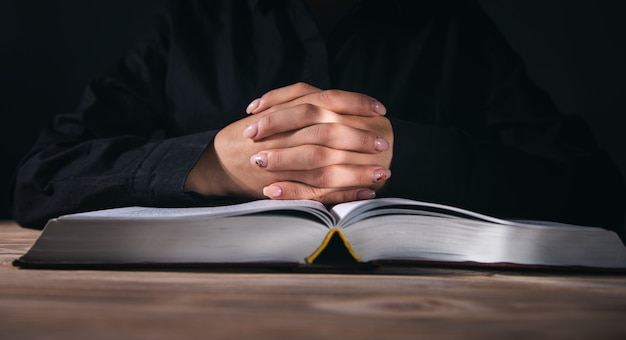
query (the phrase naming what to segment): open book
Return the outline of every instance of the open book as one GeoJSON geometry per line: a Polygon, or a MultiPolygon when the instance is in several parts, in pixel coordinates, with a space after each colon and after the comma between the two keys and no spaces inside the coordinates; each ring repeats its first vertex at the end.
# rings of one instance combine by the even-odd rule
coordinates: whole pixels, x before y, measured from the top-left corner
{"type": "Polygon", "coordinates": [[[449,206],[396,198],[381,198],[335,205],[330,211],[316,201],[281,201],[263,200],[222,207],[190,208],[161,208],[129,207],[68,215],[50,220],[32,248],[15,263],[20,266],[37,267],[107,265],[142,266],[285,264],[312,265],[332,240],[339,241],[356,262],[383,263],[398,261],[404,263],[418,263],[431,262],[453,264],[574,267],[608,269],[626,269],[626,248],[616,233],[605,229],[546,222],[504,220],[449,206]]]}

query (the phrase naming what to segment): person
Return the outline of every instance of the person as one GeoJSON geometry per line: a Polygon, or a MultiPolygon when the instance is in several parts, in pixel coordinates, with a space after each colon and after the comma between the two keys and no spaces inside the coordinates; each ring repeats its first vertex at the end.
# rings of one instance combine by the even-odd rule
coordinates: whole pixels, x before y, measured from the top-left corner
{"type": "Polygon", "coordinates": [[[90,82],[76,113],[57,115],[21,164],[13,185],[13,215],[21,225],[40,229],[49,218],[74,212],[133,205],[156,206],[192,206],[228,204],[253,199],[314,199],[328,204],[384,196],[395,196],[454,205],[501,217],[541,219],[597,226],[618,230],[622,225],[625,191],[623,179],[608,157],[598,148],[583,120],[560,114],[548,96],[530,81],[523,64],[474,0],[412,1],[336,1],[218,0],[214,1],[170,1],[157,24],[154,38],[131,51],[112,71],[90,82]]]}

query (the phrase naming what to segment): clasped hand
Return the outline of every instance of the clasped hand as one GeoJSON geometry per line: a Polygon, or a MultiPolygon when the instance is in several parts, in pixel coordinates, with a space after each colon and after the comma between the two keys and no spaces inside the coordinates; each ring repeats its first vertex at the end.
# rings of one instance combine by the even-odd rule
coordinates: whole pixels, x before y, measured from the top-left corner
{"type": "Polygon", "coordinates": [[[321,90],[302,82],[285,87],[273,90],[252,101],[246,111],[251,115],[227,126],[218,133],[189,174],[185,186],[185,191],[192,191],[211,196],[269,197],[273,199],[313,199],[325,203],[337,203],[375,197],[375,191],[380,189],[391,175],[390,168],[393,146],[393,132],[389,120],[383,116],[387,111],[381,102],[362,94],[338,90],[321,90]]]}

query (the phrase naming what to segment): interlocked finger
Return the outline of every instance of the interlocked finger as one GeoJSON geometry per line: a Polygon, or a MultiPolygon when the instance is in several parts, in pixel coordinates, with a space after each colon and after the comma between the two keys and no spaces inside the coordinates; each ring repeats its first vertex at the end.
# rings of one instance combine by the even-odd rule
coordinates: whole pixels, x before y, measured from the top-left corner
{"type": "Polygon", "coordinates": [[[391,177],[391,171],[383,167],[376,165],[353,165],[335,164],[320,168],[309,170],[294,170],[275,172],[278,177],[290,181],[303,183],[314,187],[323,188],[339,188],[370,187],[382,183],[391,177]]]}
{"type": "Polygon", "coordinates": [[[274,199],[284,200],[291,199],[309,199],[316,200],[325,204],[334,204],[358,200],[372,199],[376,197],[376,192],[369,188],[352,188],[339,190],[333,189],[312,187],[305,184],[294,182],[276,182],[264,188],[263,192],[265,196],[274,199]]]}

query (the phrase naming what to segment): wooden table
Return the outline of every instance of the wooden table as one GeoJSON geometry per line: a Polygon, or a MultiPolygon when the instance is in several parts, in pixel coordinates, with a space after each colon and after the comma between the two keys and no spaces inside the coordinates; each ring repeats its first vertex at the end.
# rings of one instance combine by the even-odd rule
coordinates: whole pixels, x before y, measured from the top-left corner
{"type": "Polygon", "coordinates": [[[537,338],[626,339],[626,275],[601,275],[422,268],[386,268],[373,273],[331,274],[266,272],[154,271],[28,270],[12,267],[12,261],[25,252],[39,234],[6,221],[0,223],[0,339],[54,338],[106,339],[121,338],[170,339],[183,337],[240,338],[244,337],[281,338],[486,338],[537,338]]]}

